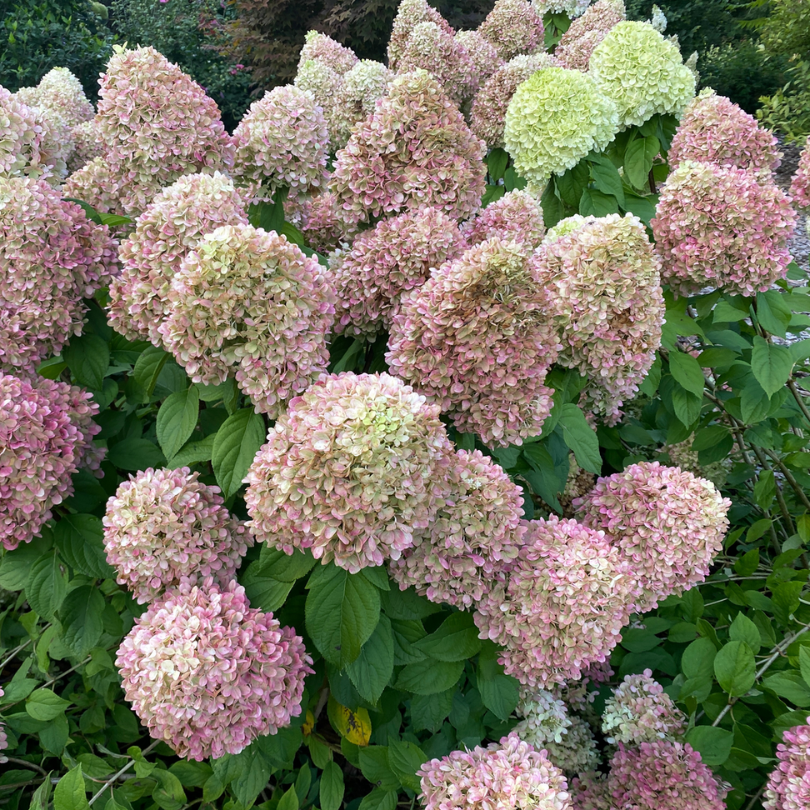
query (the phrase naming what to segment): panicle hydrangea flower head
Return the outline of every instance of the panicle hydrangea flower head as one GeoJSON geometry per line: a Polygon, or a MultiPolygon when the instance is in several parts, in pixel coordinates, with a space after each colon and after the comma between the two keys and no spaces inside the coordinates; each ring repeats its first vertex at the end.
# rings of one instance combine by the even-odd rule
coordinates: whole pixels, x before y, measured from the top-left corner
{"type": "Polygon", "coordinates": [[[775,281],[785,277],[791,257],[788,244],[795,228],[796,216],[788,197],[771,182],[762,183],[752,174],[742,169],[686,160],[670,174],[661,192],[655,218],[651,222],[658,253],[662,260],[662,277],[678,295],[688,295],[707,286],[720,287],[729,292],[749,296],[768,290],[775,281]]]}
{"type": "Polygon", "coordinates": [[[632,126],[640,126],[655,114],[671,114],[679,117],[695,94],[695,76],[683,63],[677,44],[666,38],[651,25],[643,22],[623,21],[612,27],[593,53],[589,63],[589,72],[604,93],[614,101],[618,110],[619,124],[622,130],[632,126]]]}
{"type": "Polygon", "coordinates": [[[527,80],[538,71],[557,64],[554,57],[546,53],[517,56],[497,69],[478,91],[473,101],[470,118],[472,131],[491,148],[502,147],[504,140],[504,123],[509,104],[518,86],[527,80]]]}
{"type": "Polygon", "coordinates": [[[437,25],[450,35],[454,33],[453,29],[436,9],[431,7],[426,0],[402,0],[399,5],[387,49],[388,65],[391,70],[398,71],[399,67],[399,62],[404,52],[409,38],[415,27],[424,22],[431,22],[437,25]]]}
{"type": "Polygon", "coordinates": [[[474,246],[494,236],[525,243],[531,248],[537,248],[542,242],[545,231],[542,208],[538,200],[526,191],[512,190],[479,212],[476,217],[464,223],[461,227],[461,231],[470,246],[474,246]]]}
{"type": "Polygon", "coordinates": [[[218,487],[204,485],[198,479],[199,474],[184,467],[179,469],[147,470],[138,473],[119,486],[115,494],[108,502],[104,519],[104,538],[107,560],[116,570],[118,584],[129,587],[138,603],[150,602],[162,592],[183,582],[198,583],[211,576],[221,586],[233,579],[240,561],[253,541],[243,524],[228,514],[218,487]]]}
{"type": "Polygon", "coordinates": [[[482,810],[514,808],[514,810],[573,810],[563,773],[549,761],[545,751],[535,751],[531,745],[520,740],[514,732],[500,740],[485,747],[477,746],[471,751],[453,751],[447,756],[426,762],[417,773],[421,780],[420,800],[426,810],[482,810]]]}
{"type": "Polygon", "coordinates": [[[348,223],[360,223],[413,208],[428,206],[439,208],[455,218],[464,219],[478,209],[485,186],[484,144],[473,135],[460,112],[429,73],[420,70],[399,75],[389,86],[388,95],[378,101],[375,112],[356,126],[345,148],[338,152],[330,186],[335,195],[340,217],[348,223]]]}
{"type": "Polygon", "coordinates": [[[101,78],[97,122],[105,150],[105,159],[122,186],[122,205],[128,213],[139,213],[159,188],[172,184],[182,175],[231,167],[233,160],[233,149],[230,137],[225,130],[216,104],[197,83],[153,48],[143,47],[131,50],[114,45],[115,52],[101,78]]]}
{"type": "Polygon", "coordinates": [[[618,126],[616,106],[601,90],[588,74],[557,67],[550,67],[536,73],[518,87],[509,103],[504,123],[504,142],[506,150],[513,158],[516,171],[534,185],[543,188],[552,174],[563,174],[592,150],[601,150],[613,140],[618,126]]]}
{"type": "Polygon", "coordinates": [[[300,64],[294,82],[296,88],[311,95],[315,102],[322,110],[331,139],[331,135],[334,129],[334,122],[337,112],[337,99],[343,83],[343,77],[324,62],[318,60],[310,59],[300,64]]]}
{"type": "Polygon", "coordinates": [[[573,19],[582,15],[589,6],[592,0],[533,0],[533,6],[539,15],[544,15],[547,13],[562,13],[573,19]]]}
{"type": "Polygon", "coordinates": [[[313,555],[324,563],[331,561],[353,573],[397,557],[421,539],[443,501],[437,483],[443,480],[449,462],[449,442],[439,417],[440,409],[393,376],[345,373],[323,377],[300,397],[295,398],[270,431],[268,441],[258,453],[248,473],[246,501],[251,520],[249,526],[256,539],[290,554],[297,548],[311,548],[313,555]]]}
{"type": "Polygon", "coordinates": [[[528,246],[494,236],[437,269],[424,286],[402,297],[401,310],[393,316],[387,359],[392,371],[436,401],[461,432],[478,434],[489,445],[521,444],[524,439],[538,434],[551,408],[551,390],[544,385],[546,373],[555,360],[559,343],[548,313],[547,295],[530,266],[528,246]]]}
{"type": "Polygon", "coordinates": [[[90,222],[80,206],[63,200],[58,192],[44,182],[22,177],[0,178],[0,369],[33,372],[37,365],[51,355],[58,354],[71,335],[81,335],[86,307],[82,299],[91,297],[96,290],[108,283],[110,274],[117,269],[116,242],[110,237],[108,228],[90,222]]]}
{"type": "Polygon", "coordinates": [[[502,59],[509,60],[521,54],[527,54],[543,48],[544,36],[544,28],[542,18],[527,0],[496,0],[495,5],[478,29],[479,33],[494,45],[502,59]]]}
{"type": "Polygon", "coordinates": [[[47,180],[52,183],[59,182],[65,168],[63,149],[58,143],[51,124],[40,109],[25,104],[17,95],[13,95],[5,88],[0,85],[0,176],[21,176],[47,180]]]}
{"type": "Polygon", "coordinates": [[[478,73],[463,43],[434,22],[422,22],[414,28],[397,63],[397,72],[401,74],[420,69],[425,70],[433,76],[450,99],[459,105],[477,90],[478,73]]]}
{"type": "Polygon", "coordinates": [[[432,270],[460,254],[465,246],[456,221],[440,210],[427,207],[409,211],[389,219],[381,220],[373,229],[362,232],[347,251],[336,251],[330,258],[330,272],[338,297],[335,331],[357,337],[373,339],[382,328],[389,326],[393,315],[399,310],[402,293],[422,286],[432,270]]]}
{"type": "Polygon", "coordinates": [[[598,479],[595,487],[575,505],[585,525],[604,531],[625,560],[630,563],[643,592],[638,602],[638,612],[645,612],[671,594],[679,594],[704,580],[714,557],[720,551],[728,524],[727,513],[731,503],[723,498],[711,482],[674,467],[666,467],[657,462],[642,462],[628,466],[624,471],[598,479]]]}
{"type": "Polygon", "coordinates": [[[764,796],[763,807],[767,810],[805,810],[810,804],[810,716],[807,720],[808,725],[801,725],[788,729],[784,734],[784,742],[777,745],[777,756],[779,763],[770,775],[764,796]]]}
{"type": "Polygon", "coordinates": [[[612,759],[607,783],[613,806],[629,810],[724,810],[726,789],[702,761],[700,754],[687,744],[662,740],[644,742],[637,746],[628,747],[619,742],[619,749],[612,759]]]}
{"type": "Polygon", "coordinates": [[[218,172],[211,174],[186,175],[158,194],[138,219],[134,232],[122,242],[120,253],[123,266],[122,273],[111,283],[109,312],[110,322],[114,329],[132,340],[146,339],[158,346],[162,345],[160,326],[169,314],[168,295],[172,280],[186,254],[198,245],[205,234],[225,224],[248,224],[242,199],[229,178],[218,172]]]}
{"type": "Polygon", "coordinates": [[[80,123],[70,130],[70,138],[73,143],[73,150],[67,162],[68,171],[74,172],[79,170],[95,158],[103,156],[103,148],[95,121],[91,120],[80,123]]]}
{"type": "Polygon", "coordinates": [[[523,514],[522,489],[512,482],[502,468],[476,450],[471,452],[461,450],[452,455],[450,468],[444,472],[445,502],[436,515],[426,538],[418,545],[404,551],[401,558],[389,564],[391,575],[403,590],[411,585],[434,602],[445,602],[464,609],[481,600],[495,581],[503,579],[503,571],[518,554],[526,528],[521,522],[523,514]]]}
{"type": "Polygon", "coordinates": [[[533,258],[537,273],[551,291],[552,308],[563,346],[558,360],[563,366],[577,369],[595,383],[584,392],[589,409],[612,422],[617,419],[622,402],[632,398],[654,363],[656,351],[660,344],[665,307],[660,281],[661,266],[642,222],[636,216],[612,214],[605,217],[572,218],[571,222],[554,228],[533,258]]]}
{"type": "Polygon", "coordinates": [[[311,94],[293,86],[284,86],[268,91],[262,99],[253,103],[233,134],[236,150],[233,174],[238,184],[247,185],[256,197],[271,199],[279,188],[288,186],[292,196],[321,188],[325,184],[329,141],[329,135],[325,115],[311,94]]]}
{"type": "Polygon", "coordinates": [[[517,714],[524,718],[515,726],[514,731],[523,740],[529,743],[536,749],[544,748],[547,741],[561,742],[573,724],[565,703],[546,690],[523,690],[523,694],[517,708],[517,714]]]}
{"type": "Polygon", "coordinates": [[[568,776],[593,770],[599,763],[599,754],[597,748],[597,742],[587,722],[577,715],[571,715],[571,725],[560,740],[549,740],[543,744],[549,759],[568,776]]]}
{"type": "Polygon", "coordinates": [[[99,411],[90,394],[60,381],[37,378],[32,382],[0,372],[0,543],[8,550],[12,550],[22,543],[28,543],[39,534],[44,523],[52,517],[51,509],[73,493],[71,475],[86,463],[97,470],[101,454],[92,447],[92,437],[102,429],[91,421],[99,411]]]}
{"type": "Polygon", "coordinates": [[[545,688],[568,679],[578,679],[590,664],[604,660],[619,641],[621,629],[629,619],[638,591],[631,569],[603,532],[591,529],[572,520],[560,519],[553,515],[549,519],[528,522],[528,531],[518,557],[511,565],[506,585],[495,587],[478,606],[475,619],[482,638],[489,638],[505,648],[499,659],[508,674],[513,674],[524,686],[545,688]]]}
{"type": "Polygon", "coordinates": [[[717,95],[711,88],[705,88],[689,103],[673,138],[668,157],[669,165],[673,170],[685,160],[735,167],[753,172],[765,180],[770,179],[772,171],[780,165],[780,155],[776,138],[771,132],[759,126],[755,118],[725,97],[717,95]]]}
{"type": "Polygon", "coordinates": [[[383,63],[370,60],[362,60],[343,76],[343,80],[334,104],[330,124],[330,133],[332,148],[336,151],[343,148],[347,143],[355,126],[374,112],[377,100],[386,94],[394,75],[383,63]]]}
{"type": "Polygon", "coordinates": [[[153,602],[122,641],[116,658],[126,699],[152,736],[167,743],[180,756],[200,761],[240,752],[259,736],[275,733],[300,714],[305,676],[312,673],[312,661],[292,627],[282,627],[272,614],[251,608],[243,588],[234,581],[220,588],[209,579],[200,586],[184,583],[153,602]]]}
{"type": "Polygon", "coordinates": [[[301,51],[299,61],[299,69],[309,60],[316,60],[323,63],[340,75],[346,74],[359,62],[358,58],[352,49],[344,46],[329,36],[311,29],[305,36],[305,43],[301,51]]]}
{"type": "Polygon", "coordinates": [[[600,0],[588,8],[582,16],[572,22],[569,28],[563,35],[555,51],[555,55],[562,67],[584,71],[588,70],[590,58],[597,45],[603,40],[612,27],[626,19],[626,10],[623,0],[600,0]]]}
{"type": "Polygon", "coordinates": [[[55,67],[43,76],[36,88],[36,105],[58,111],[70,127],[92,120],[95,114],[93,106],[86,96],[81,84],[77,78],[69,69],[62,67],[55,67]]]}
{"type": "Polygon", "coordinates": [[[658,739],[679,739],[685,732],[685,717],[659,683],[652,678],[652,671],[647,669],[641,674],[627,675],[606,702],[602,720],[602,729],[609,743],[621,742],[634,745],[643,742],[652,742],[658,739]]]}
{"type": "Polygon", "coordinates": [[[797,171],[792,180],[790,191],[794,204],[801,209],[810,209],[810,137],[809,137],[801,153],[797,171]]]}
{"type": "Polygon", "coordinates": [[[62,197],[78,199],[89,204],[101,213],[113,213],[121,215],[125,212],[120,201],[121,191],[119,181],[113,174],[108,165],[102,156],[96,156],[69,176],[62,187],[62,197]]]}
{"type": "Polygon", "coordinates": [[[335,196],[331,192],[325,191],[305,201],[303,208],[303,218],[299,227],[305,236],[307,244],[313,249],[322,254],[329,253],[343,243],[350,241],[353,229],[349,227],[338,217],[335,196]]]}
{"type": "Polygon", "coordinates": [[[586,771],[573,778],[570,785],[570,789],[573,805],[573,810],[611,810],[610,798],[607,781],[607,775],[597,771],[586,771]]]}
{"type": "Polygon", "coordinates": [[[196,383],[219,384],[233,374],[241,390],[250,396],[256,411],[276,419],[287,401],[306,390],[326,369],[330,360],[326,338],[334,319],[334,289],[323,266],[313,257],[309,258],[284,236],[248,225],[225,225],[205,235],[182,262],[167,294],[166,319],[160,328],[165,345],[196,383]]]}
{"type": "Polygon", "coordinates": [[[499,55],[496,47],[478,31],[463,30],[455,33],[455,40],[465,49],[471,60],[475,71],[475,86],[480,88],[505,62],[499,55]]]}

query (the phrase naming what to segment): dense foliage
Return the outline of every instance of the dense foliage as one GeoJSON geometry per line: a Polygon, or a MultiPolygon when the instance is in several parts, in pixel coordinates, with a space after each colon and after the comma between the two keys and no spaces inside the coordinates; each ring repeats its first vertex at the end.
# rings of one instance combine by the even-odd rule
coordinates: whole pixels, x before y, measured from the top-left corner
{"type": "Polygon", "coordinates": [[[191,807],[274,810],[456,810],[800,810],[810,802],[810,401],[810,272],[789,256],[797,209],[810,209],[810,148],[805,150],[789,196],[773,182],[780,158],[774,136],[726,97],[704,90],[655,15],[651,23],[626,20],[622,1],[502,0],[473,34],[461,35],[424,0],[403,0],[382,65],[315,31],[304,35],[290,82],[255,101],[230,136],[210,95],[154,47],[116,47],[102,77],[96,114],[73,76],[58,69],[13,95],[0,87],[0,763],[0,801],[11,810],[185,810],[191,807]]]}

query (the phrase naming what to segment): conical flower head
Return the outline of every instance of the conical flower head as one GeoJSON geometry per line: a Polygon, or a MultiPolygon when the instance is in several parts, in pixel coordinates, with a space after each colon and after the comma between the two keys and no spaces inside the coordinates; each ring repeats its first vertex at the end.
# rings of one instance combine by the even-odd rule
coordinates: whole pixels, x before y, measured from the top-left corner
{"type": "Polygon", "coordinates": [[[508,61],[518,55],[531,53],[543,47],[544,29],[542,18],[527,0],[497,0],[493,8],[477,30],[495,46],[501,58],[508,61]]]}
{"type": "Polygon", "coordinates": [[[467,126],[462,115],[430,74],[421,70],[401,75],[390,84],[388,95],[379,101],[374,114],[357,126],[345,148],[338,152],[330,186],[335,195],[339,214],[346,222],[357,223],[427,205],[439,208],[458,220],[467,217],[479,207],[485,185],[484,144],[475,137],[467,126]]]}
{"type": "Polygon", "coordinates": [[[569,28],[563,35],[555,50],[555,56],[563,67],[584,71],[588,70],[590,58],[595,49],[613,27],[626,19],[626,10],[623,0],[599,0],[594,5],[588,8],[582,16],[572,22],[569,28]]]}
{"type": "Polygon", "coordinates": [[[355,126],[374,112],[377,100],[383,97],[387,92],[394,75],[384,64],[371,60],[361,60],[344,75],[334,107],[330,124],[330,138],[333,150],[341,149],[346,146],[355,126]]]}
{"type": "Polygon", "coordinates": [[[437,25],[450,35],[454,33],[452,28],[437,10],[431,7],[426,0],[402,0],[393,23],[393,29],[389,40],[387,52],[389,69],[397,71],[399,67],[399,61],[405,49],[411,33],[416,26],[424,22],[431,22],[437,25]]]}
{"type": "Polygon", "coordinates": [[[495,236],[524,243],[536,249],[542,242],[545,230],[542,207],[537,199],[527,192],[520,190],[514,190],[507,193],[500,199],[490,204],[471,219],[464,223],[460,229],[471,247],[495,236]]]}
{"type": "Polygon", "coordinates": [[[43,76],[36,88],[36,105],[55,110],[63,117],[70,128],[93,119],[95,111],[76,76],[67,68],[55,67],[43,76]]]}
{"type": "Polygon", "coordinates": [[[305,43],[301,51],[299,61],[299,69],[306,62],[310,60],[320,61],[339,74],[343,75],[352,69],[359,61],[353,50],[344,46],[326,34],[311,30],[305,35],[305,43]]]}
{"type": "Polygon", "coordinates": [[[778,764],[770,775],[764,796],[763,807],[767,810],[803,810],[810,805],[810,716],[806,725],[799,725],[784,731],[784,742],[777,745],[778,764]]]}
{"type": "Polygon", "coordinates": [[[810,209],[810,139],[809,137],[801,153],[797,171],[793,178],[790,190],[794,204],[798,207],[804,209],[810,209]]]}

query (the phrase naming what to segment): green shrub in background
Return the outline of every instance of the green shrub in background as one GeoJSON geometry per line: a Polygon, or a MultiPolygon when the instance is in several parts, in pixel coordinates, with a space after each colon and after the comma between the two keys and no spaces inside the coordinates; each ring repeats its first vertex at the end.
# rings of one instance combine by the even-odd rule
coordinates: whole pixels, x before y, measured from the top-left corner
{"type": "Polygon", "coordinates": [[[45,74],[54,67],[67,67],[80,79],[88,97],[95,100],[98,92],[98,77],[110,57],[113,38],[103,19],[102,5],[84,0],[6,0],[8,8],[0,17],[0,84],[13,92],[22,87],[36,85],[45,74]]]}
{"type": "Polygon", "coordinates": [[[155,0],[112,0],[110,11],[110,24],[120,39],[131,45],[151,45],[195,79],[217,103],[221,109],[226,127],[232,129],[250,103],[251,74],[242,66],[233,64],[213,49],[206,30],[223,22],[233,13],[216,0],[169,0],[162,2],[155,0]]]}

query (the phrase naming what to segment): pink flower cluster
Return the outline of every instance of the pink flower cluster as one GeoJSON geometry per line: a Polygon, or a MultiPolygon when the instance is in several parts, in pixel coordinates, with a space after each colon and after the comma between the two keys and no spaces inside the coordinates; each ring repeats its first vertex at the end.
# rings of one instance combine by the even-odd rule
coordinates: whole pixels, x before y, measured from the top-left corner
{"type": "Polygon", "coordinates": [[[332,149],[336,151],[346,145],[356,125],[374,112],[377,100],[383,97],[395,75],[381,63],[370,60],[362,60],[343,76],[334,104],[330,124],[330,136],[332,149]]]}
{"type": "Polygon", "coordinates": [[[62,187],[62,193],[64,197],[78,199],[90,205],[101,213],[124,214],[121,205],[118,181],[102,156],[96,156],[68,177],[62,187]]]}
{"type": "Polygon", "coordinates": [[[401,295],[422,286],[432,270],[461,254],[464,244],[456,221],[440,210],[425,206],[379,222],[373,229],[362,232],[354,241],[348,251],[338,251],[330,257],[330,274],[338,295],[337,316],[335,332],[372,339],[381,328],[389,326],[393,315],[399,311],[401,295]]]}
{"type": "Polygon", "coordinates": [[[807,720],[808,725],[798,725],[784,732],[784,742],[777,746],[778,765],[770,775],[764,797],[763,806],[767,810],[806,810],[810,805],[810,716],[807,720]]]}
{"type": "Polygon", "coordinates": [[[289,187],[292,197],[323,187],[327,177],[326,168],[329,140],[328,128],[322,111],[310,93],[293,86],[284,86],[268,91],[262,99],[253,103],[234,132],[235,157],[233,174],[238,184],[247,185],[254,198],[271,200],[279,188],[289,187]]]}
{"type": "Polygon", "coordinates": [[[653,742],[659,739],[679,739],[686,731],[686,718],[660,684],[652,678],[652,671],[647,669],[641,674],[627,675],[606,702],[602,720],[602,728],[609,743],[619,743],[638,744],[642,742],[653,742]]]}
{"type": "Polygon", "coordinates": [[[338,109],[338,97],[343,81],[343,77],[324,62],[317,60],[308,60],[299,66],[294,82],[295,88],[310,95],[316,106],[321,108],[326,122],[330,140],[336,127],[336,116],[338,109]]]}
{"type": "Polygon", "coordinates": [[[475,135],[485,141],[489,148],[503,147],[505,118],[508,106],[518,86],[540,70],[557,64],[556,58],[546,53],[538,53],[533,55],[519,55],[497,69],[476,94],[471,109],[471,128],[475,135]]]}
{"type": "Polygon", "coordinates": [[[599,765],[599,756],[596,739],[587,721],[576,715],[571,715],[571,725],[559,741],[551,739],[541,746],[545,749],[549,760],[568,776],[590,771],[599,765]]]}
{"type": "Polygon", "coordinates": [[[773,282],[785,277],[790,258],[788,242],[794,230],[796,217],[788,197],[772,183],[760,183],[756,176],[742,169],[684,160],[670,175],[661,193],[655,217],[651,223],[658,251],[663,263],[663,278],[678,295],[688,295],[708,286],[722,287],[732,293],[750,295],[769,289],[773,282]]]}
{"type": "Polygon", "coordinates": [[[70,137],[73,142],[73,150],[68,160],[67,166],[70,172],[75,172],[82,168],[92,160],[103,156],[103,146],[100,140],[98,127],[95,121],[91,120],[76,125],[70,131],[70,137]]]}
{"type": "Polygon", "coordinates": [[[304,391],[326,370],[329,360],[327,336],[334,319],[334,289],[322,265],[313,257],[307,258],[298,247],[276,232],[241,224],[223,226],[205,235],[183,261],[171,284],[166,301],[167,316],[160,329],[164,344],[195,382],[217,384],[234,375],[241,390],[250,396],[256,411],[277,419],[286,402],[304,391]]]}
{"type": "Polygon", "coordinates": [[[665,307],[660,281],[660,265],[643,223],[631,214],[604,217],[578,217],[563,221],[560,231],[552,230],[535,255],[533,262],[538,276],[550,291],[549,297],[563,346],[558,361],[564,366],[577,369],[591,380],[585,395],[588,408],[612,423],[619,419],[621,402],[631,399],[651,368],[661,339],[665,307]]]}
{"type": "Polygon", "coordinates": [[[478,31],[462,30],[456,32],[455,39],[467,52],[474,68],[475,83],[476,89],[484,84],[505,62],[499,55],[498,51],[493,44],[478,31]]]}
{"type": "Polygon", "coordinates": [[[810,209],[810,137],[809,137],[801,153],[797,171],[792,180],[790,191],[795,205],[800,208],[805,209],[810,209]]]}
{"type": "Polygon", "coordinates": [[[51,509],[73,493],[71,477],[82,465],[97,470],[103,451],[92,446],[92,437],[102,429],[91,420],[99,411],[90,394],[66,383],[39,378],[31,382],[0,372],[0,542],[9,551],[21,544],[30,542],[52,516],[51,509]]]}
{"type": "Polygon", "coordinates": [[[627,467],[624,471],[598,480],[593,490],[573,504],[585,526],[603,531],[630,567],[642,591],[637,604],[637,612],[646,612],[671,594],[679,594],[704,580],[714,557],[720,550],[728,524],[727,513],[731,503],[723,498],[711,482],[675,467],[665,467],[656,462],[641,462],[627,467]]]}
{"type": "Polygon", "coordinates": [[[191,78],[150,46],[130,50],[117,46],[100,81],[100,98],[96,120],[104,147],[104,158],[115,181],[123,210],[129,214],[139,214],[157,192],[183,175],[208,170],[229,169],[233,161],[233,146],[221,120],[218,107],[191,78]]]}
{"type": "Polygon", "coordinates": [[[434,78],[424,70],[399,75],[389,86],[388,95],[378,101],[375,112],[356,126],[345,148],[338,152],[329,188],[334,192],[339,216],[347,223],[354,224],[424,206],[433,206],[458,219],[467,217],[479,208],[485,185],[484,145],[472,134],[459,111],[434,78]]]}
{"type": "Polygon", "coordinates": [[[104,542],[108,561],[116,570],[118,584],[129,587],[139,604],[149,602],[166,590],[185,582],[197,584],[210,577],[223,586],[233,579],[240,561],[253,541],[243,524],[228,514],[218,487],[204,485],[198,479],[199,474],[184,467],[179,469],[147,470],[140,472],[119,486],[115,494],[108,502],[104,519],[104,542]]]}
{"type": "Polygon", "coordinates": [[[178,755],[200,761],[207,758],[239,753],[260,735],[273,734],[300,714],[305,676],[313,671],[302,641],[291,627],[282,627],[272,614],[251,608],[243,588],[234,582],[221,588],[208,579],[199,587],[184,583],[150,605],[121,643],[116,660],[126,698],[153,736],[171,746],[178,755]]]}
{"type": "Polygon", "coordinates": [[[621,629],[628,621],[638,595],[638,589],[632,570],[604,532],[591,529],[573,520],[560,519],[553,515],[548,519],[528,522],[528,531],[518,557],[507,569],[506,585],[496,585],[477,607],[475,619],[482,638],[488,638],[505,647],[500,659],[506,670],[526,686],[543,688],[570,679],[578,679],[591,663],[603,661],[619,641],[621,629]]]}
{"type": "Polygon", "coordinates": [[[542,18],[527,0],[496,0],[494,7],[479,27],[478,32],[493,44],[501,58],[508,61],[519,55],[543,49],[544,43],[544,28],[542,18]]]}
{"type": "Polygon", "coordinates": [[[344,241],[350,241],[352,228],[347,226],[338,216],[337,212],[335,195],[330,192],[326,191],[304,201],[302,220],[300,227],[306,238],[307,244],[313,249],[320,253],[327,253],[335,249],[344,241]]]}
{"type": "Polygon", "coordinates": [[[79,206],[63,200],[58,192],[45,182],[23,177],[0,177],[0,369],[26,373],[32,372],[40,362],[53,354],[58,354],[71,335],[81,335],[86,309],[82,299],[91,297],[96,290],[108,283],[110,275],[117,270],[116,242],[110,237],[108,228],[91,222],[79,206]]]}
{"type": "Polygon", "coordinates": [[[685,160],[739,168],[755,173],[764,180],[770,180],[772,171],[780,165],[781,159],[776,138],[770,131],[760,128],[755,118],[725,97],[717,95],[713,90],[706,88],[689,103],[673,138],[668,156],[670,167],[674,170],[685,160]]]}
{"type": "Polygon", "coordinates": [[[478,80],[477,72],[469,54],[462,43],[442,27],[432,22],[423,22],[415,27],[408,38],[403,52],[398,61],[398,73],[404,73],[421,69],[430,73],[441,86],[448,97],[458,105],[472,96],[477,88],[478,80]]]}
{"type": "Polygon", "coordinates": [[[627,747],[619,742],[619,750],[612,759],[608,783],[612,806],[626,810],[724,810],[727,790],[716,778],[702,760],[700,755],[689,744],[660,740],[652,742],[643,742],[637,747],[627,747]]]}
{"type": "Polygon", "coordinates": [[[537,751],[513,733],[486,747],[477,746],[471,751],[453,751],[447,756],[426,762],[417,773],[421,780],[420,800],[426,810],[499,810],[508,808],[516,810],[572,810],[566,779],[562,772],[549,761],[545,751],[537,751]]]}
{"type": "Polygon", "coordinates": [[[33,105],[54,111],[63,118],[67,127],[74,127],[82,123],[91,121],[95,114],[95,110],[85,94],[81,84],[77,78],[69,69],[62,67],[55,67],[43,76],[36,88],[29,88],[34,91],[31,97],[33,105]]]}
{"type": "Polygon", "coordinates": [[[295,397],[270,431],[268,441],[258,453],[247,476],[248,488],[245,498],[251,519],[249,526],[257,540],[292,554],[295,548],[308,549],[325,563],[331,561],[355,574],[363,567],[381,565],[386,559],[394,559],[421,539],[443,502],[439,488],[449,465],[449,444],[436,405],[431,405],[411,388],[388,374],[372,375],[345,373],[323,377],[300,397],[295,397]]]}
{"type": "Polygon", "coordinates": [[[463,608],[468,608],[481,601],[497,581],[503,581],[503,571],[519,554],[526,528],[521,522],[523,514],[522,488],[512,482],[500,466],[476,450],[471,452],[461,450],[452,455],[450,468],[444,472],[445,504],[437,512],[426,537],[421,543],[403,551],[401,558],[388,566],[392,577],[404,589],[413,586],[432,601],[439,603],[444,602],[463,608]]]}
{"type": "Polygon", "coordinates": [[[555,57],[563,67],[587,72],[590,57],[595,49],[605,37],[612,27],[626,19],[626,12],[623,0],[599,0],[595,4],[589,7],[582,16],[574,20],[560,40],[555,51],[555,57]]]}
{"type": "Polygon", "coordinates": [[[348,73],[359,61],[353,50],[342,45],[327,35],[313,30],[306,34],[305,43],[301,51],[299,61],[299,67],[308,61],[313,60],[321,62],[340,75],[348,73]]]}
{"type": "Polygon", "coordinates": [[[462,224],[461,232],[471,247],[495,236],[524,243],[531,249],[537,248],[541,243],[545,234],[545,228],[542,208],[537,198],[524,191],[514,190],[507,193],[497,201],[491,203],[473,218],[462,224]]]}
{"type": "Polygon", "coordinates": [[[606,775],[596,771],[587,771],[572,779],[570,789],[574,810],[612,810],[606,775]]]}
{"type": "Polygon", "coordinates": [[[398,7],[387,49],[388,65],[391,70],[398,71],[399,63],[412,31],[421,23],[430,22],[437,25],[450,35],[454,33],[452,28],[437,10],[431,7],[426,0],[402,0],[398,7]]]}
{"type": "Polygon", "coordinates": [[[538,435],[551,409],[551,390],[544,385],[546,373],[556,359],[559,342],[549,318],[547,292],[532,269],[527,246],[496,236],[470,249],[459,258],[440,267],[422,287],[402,297],[401,310],[393,317],[387,360],[393,372],[436,401],[461,432],[478,434],[485,443],[496,445],[520,444],[524,438],[538,435]]]}
{"type": "Polygon", "coordinates": [[[247,217],[242,200],[229,178],[218,173],[186,175],[158,193],[138,219],[135,230],[121,245],[122,272],[110,285],[109,321],[116,331],[133,340],[146,339],[158,346],[163,344],[160,328],[170,311],[168,297],[171,282],[187,253],[198,245],[204,235],[223,225],[247,225],[247,217]]]}

